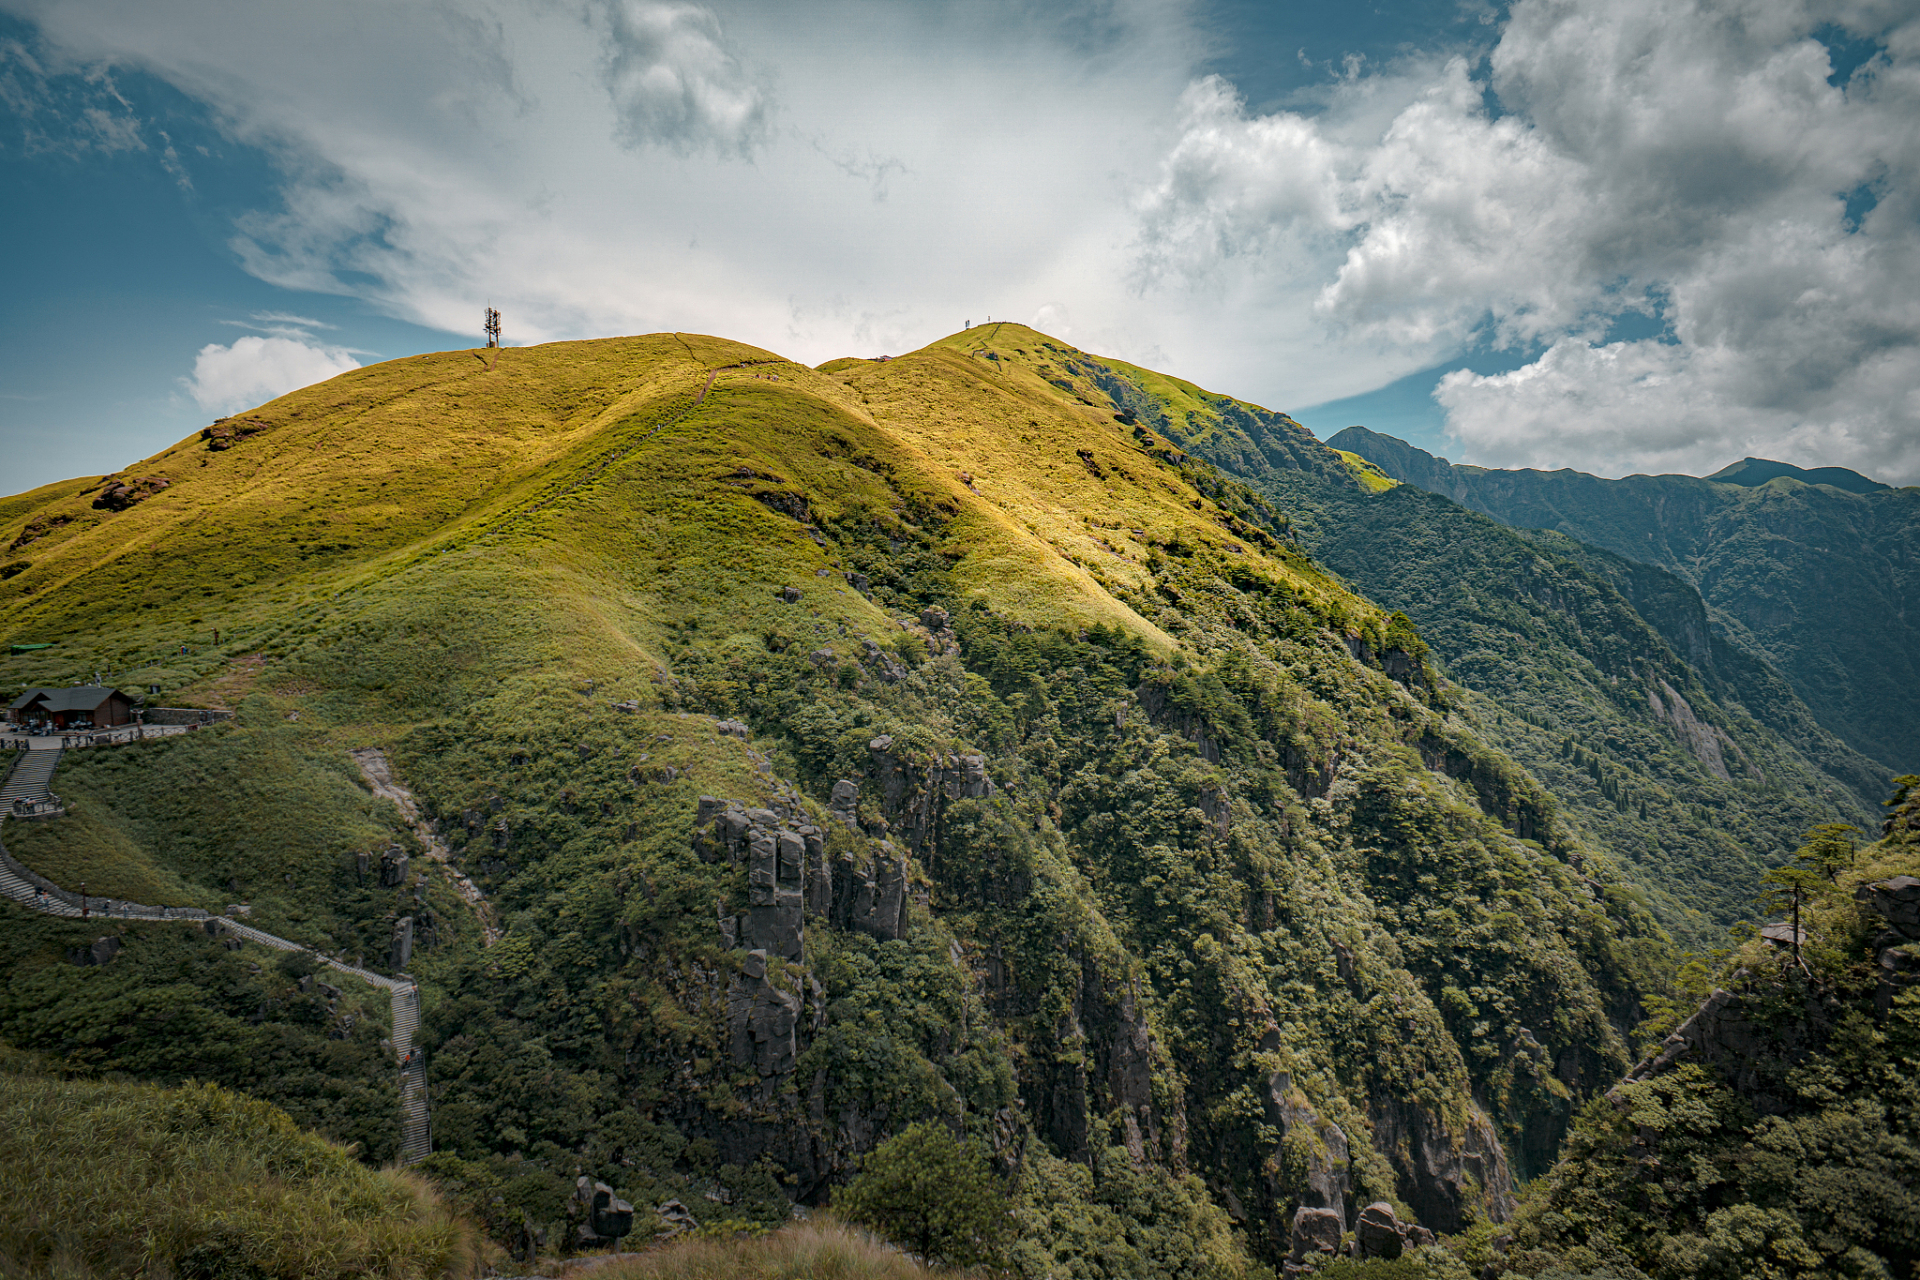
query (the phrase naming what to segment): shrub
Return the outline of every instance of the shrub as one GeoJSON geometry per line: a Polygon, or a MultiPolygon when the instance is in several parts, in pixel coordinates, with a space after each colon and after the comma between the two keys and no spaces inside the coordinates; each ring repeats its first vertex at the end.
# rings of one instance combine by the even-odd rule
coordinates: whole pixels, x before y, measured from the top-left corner
{"type": "Polygon", "coordinates": [[[985,1154],[977,1142],[960,1143],[938,1124],[918,1123],[879,1145],[866,1157],[860,1173],[835,1200],[835,1208],[848,1219],[870,1227],[926,1259],[965,1267],[990,1262],[999,1256],[1009,1231],[1006,1191],[988,1167],[985,1154]]]}

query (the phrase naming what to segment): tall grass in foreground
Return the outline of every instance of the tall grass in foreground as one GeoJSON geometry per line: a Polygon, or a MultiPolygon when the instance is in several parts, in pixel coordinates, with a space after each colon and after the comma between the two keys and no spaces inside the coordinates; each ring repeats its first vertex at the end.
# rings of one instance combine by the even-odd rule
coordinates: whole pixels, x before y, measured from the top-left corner
{"type": "Polygon", "coordinates": [[[451,1213],[423,1181],[399,1170],[368,1170],[341,1147],[302,1131],[278,1108],[215,1086],[191,1084],[178,1089],[93,1081],[71,1082],[0,1072],[0,1275],[9,1280],[88,1280],[138,1276],[146,1280],[326,1280],[367,1277],[410,1280],[476,1273],[484,1243],[474,1230],[451,1213]]]}
{"type": "Polygon", "coordinates": [[[793,1224],[762,1238],[698,1239],[680,1241],[636,1257],[607,1262],[582,1275],[593,1280],[928,1280],[934,1273],[861,1232],[829,1219],[793,1224]]]}

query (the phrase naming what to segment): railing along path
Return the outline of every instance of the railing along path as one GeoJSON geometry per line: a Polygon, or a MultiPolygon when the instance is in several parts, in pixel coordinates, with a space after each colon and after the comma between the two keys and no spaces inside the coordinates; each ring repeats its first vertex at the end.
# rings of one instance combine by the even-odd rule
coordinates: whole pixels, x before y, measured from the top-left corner
{"type": "MultiPolygon", "coordinates": [[[[415,1052],[413,1044],[420,1013],[418,984],[405,974],[390,978],[316,952],[300,944],[226,917],[213,916],[201,909],[149,905],[74,893],[44,878],[14,859],[0,842],[0,895],[41,914],[69,918],[195,922],[218,921],[217,931],[275,950],[308,954],[325,966],[389,992],[391,1013],[391,1041],[401,1073],[401,1156],[404,1163],[416,1164],[431,1152],[430,1116],[424,1055],[415,1052]]],[[[60,750],[22,752],[7,779],[7,792],[16,789],[16,775],[30,765],[31,783],[18,789],[39,793],[23,797],[31,801],[45,799],[53,767],[41,762],[49,755],[57,766],[60,750]]],[[[0,825],[7,815],[0,810],[0,825]]]]}

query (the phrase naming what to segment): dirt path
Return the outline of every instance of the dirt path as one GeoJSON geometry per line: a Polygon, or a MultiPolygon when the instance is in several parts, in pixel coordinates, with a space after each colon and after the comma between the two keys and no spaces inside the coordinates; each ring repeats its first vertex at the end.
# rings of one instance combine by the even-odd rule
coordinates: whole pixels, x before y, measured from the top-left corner
{"type": "Polygon", "coordinates": [[[373,793],[393,802],[426,851],[427,857],[439,864],[456,889],[473,909],[483,931],[484,945],[491,947],[502,936],[494,911],[481,890],[452,864],[451,851],[420,813],[413,794],[392,776],[390,762],[380,748],[362,748],[349,751],[373,793]]]}

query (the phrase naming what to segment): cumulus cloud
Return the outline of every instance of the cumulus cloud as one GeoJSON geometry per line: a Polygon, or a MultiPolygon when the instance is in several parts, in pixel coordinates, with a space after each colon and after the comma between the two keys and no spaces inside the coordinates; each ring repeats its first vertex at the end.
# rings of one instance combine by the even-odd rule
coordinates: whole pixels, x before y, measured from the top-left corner
{"type": "Polygon", "coordinates": [[[490,297],[521,342],[678,328],[728,334],[808,360],[916,346],[986,312],[1023,315],[1050,298],[1107,320],[1082,336],[1132,351],[1121,256],[1129,222],[1120,176],[1149,164],[1170,103],[1191,72],[1180,14],[1148,0],[1094,0],[1057,10],[1017,0],[909,5],[830,0],[810,7],[563,0],[532,7],[495,0],[338,0],[321,6],[267,0],[239,23],[216,0],[65,0],[36,14],[43,36],[71,59],[144,69],[209,105],[228,134],[268,151],[283,175],[272,198],[238,220],[232,246],[249,272],[283,287],[356,295],[406,320],[467,333],[490,297]]]}
{"type": "Polygon", "coordinates": [[[1747,453],[1864,468],[1894,479],[1920,481],[1920,144],[1919,22],[1911,6],[1676,0],[1520,0],[1480,81],[1464,59],[1347,82],[1321,115],[1250,115],[1225,83],[1201,82],[1185,94],[1183,132],[1144,198],[1137,272],[1147,288],[1227,273],[1258,280],[1277,298],[1310,296],[1313,313],[1350,345],[1417,369],[1485,342],[1535,356],[1510,374],[1446,376],[1436,393],[1467,459],[1492,465],[1579,466],[1601,471],[1715,467],[1747,453]],[[1842,28],[1884,49],[1842,81],[1816,33],[1842,28]],[[1666,331],[1630,342],[1605,340],[1628,317],[1660,317],[1666,331]]]}
{"type": "Polygon", "coordinates": [[[223,131],[274,159],[278,187],[235,225],[233,248],[247,270],[277,285],[355,295],[403,319],[468,333],[490,297],[522,342],[674,328],[724,333],[811,361],[913,347],[982,314],[1075,318],[1075,341],[1283,409],[1354,395],[1493,345],[1523,367],[1500,376],[1450,375],[1437,394],[1468,460],[1621,470],[1716,467],[1745,451],[1858,466],[1890,480],[1920,480],[1920,128],[1920,18],[1909,0],[1518,0],[1485,49],[1415,51],[1390,64],[1350,63],[1305,109],[1253,112],[1228,82],[1194,75],[1205,45],[1194,7],[1147,0],[750,3],[739,0],[401,0],[263,1],[236,23],[225,0],[59,0],[32,8],[42,36],[70,65],[151,72],[204,104],[223,131]],[[1823,38],[1877,41],[1875,57],[1837,76],[1823,38]]]}
{"type": "Polygon", "coordinates": [[[245,335],[228,345],[208,344],[198,352],[192,375],[181,380],[183,387],[202,410],[224,416],[253,406],[361,366],[349,350],[283,334],[245,335]]]}
{"type": "Polygon", "coordinates": [[[627,145],[661,144],[683,153],[709,147],[722,154],[746,155],[767,138],[773,108],[767,88],[724,38],[717,15],[702,5],[647,0],[612,0],[608,7],[608,48],[605,76],[618,117],[617,134],[627,145]]]}

